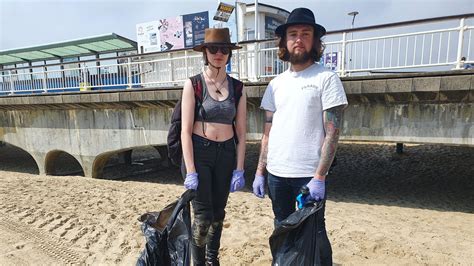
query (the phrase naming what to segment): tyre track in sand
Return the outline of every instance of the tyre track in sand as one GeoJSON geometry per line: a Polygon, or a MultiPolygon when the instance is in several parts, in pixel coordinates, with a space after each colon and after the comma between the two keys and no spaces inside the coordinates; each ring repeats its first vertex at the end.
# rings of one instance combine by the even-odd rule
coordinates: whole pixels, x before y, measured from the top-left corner
{"type": "Polygon", "coordinates": [[[0,217],[0,227],[3,230],[7,230],[20,235],[26,240],[35,242],[42,251],[49,256],[58,260],[66,264],[84,264],[86,256],[85,254],[81,254],[69,248],[67,244],[62,241],[61,239],[48,235],[41,231],[30,227],[24,223],[20,223],[8,218],[4,217],[0,217]]]}

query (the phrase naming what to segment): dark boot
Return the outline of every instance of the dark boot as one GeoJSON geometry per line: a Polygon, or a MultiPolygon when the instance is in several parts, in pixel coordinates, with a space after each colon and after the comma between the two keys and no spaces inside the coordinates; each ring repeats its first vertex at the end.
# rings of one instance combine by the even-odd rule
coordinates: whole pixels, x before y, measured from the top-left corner
{"type": "Polygon", "coordinates": [[[207,240],[206,258],[208,263],[208,265],[221,265],[219,264],[218,253],[219,253],[221,234],[222,236],[223,221],[218,221],[212,223],[209,229],[207,240]]]}
{"type": "Polygon", "coordinates": [[[205,246],[201,247],[197,246],[193,243],[191,245],[191,249],[193,265],[196,266],[204,266],[206,265],[205,254],[205,246]]]}
{"type": "Polygon", "coordinates": [[[209,229],[210,225],[210,221],[204,221],[196,219],[193,224],[192,232],[192,236],[191,251],[194,265],[205,265],[206,263],[205,252],[206,254],[206,242],[209,229]]]}
{"type": "Polygon", "coordinates": [[[220,266],[219,261],[220,260],[215,260],[217,261],[209,262],[211,261],[206,262],[206,266],[220,266]]]}
{"type": "Polygon", "coordinates": [[[208,266],[220,266],[219,260],[217,259],[218,260],[211,261],[207,261],[206,264],[208,266]]]}

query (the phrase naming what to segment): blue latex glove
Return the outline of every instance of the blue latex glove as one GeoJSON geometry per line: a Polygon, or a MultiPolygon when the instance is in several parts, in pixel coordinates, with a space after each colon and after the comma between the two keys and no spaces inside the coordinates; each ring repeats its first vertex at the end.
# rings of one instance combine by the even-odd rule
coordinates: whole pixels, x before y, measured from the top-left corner
{"type": "Polygon", "coordinates": [[[310,182],[306,185],[309,189],[310,194],[311,198],[312,198],[317,201],[323,200],[325,196],[325,182],[315,178],[312,178],[310,182]]]}
{"type": "Polygon", "coordinates": [[[198,186],[199,182],[198,177],[198,173],[194,172],[195,173],[190,173],[186,174],[186,179],[185,177],[184,185],[186,189],[196,190],[198,186]]]}
{"type": "Polygon", "coordinates": [[[253,188],[253,192],[256,196],[260,198],[264,198],[265,194],[264,186],[265,182],[265,177],[260,175],[255,175],[255,178],[252,186],[253,188]]]}
{"type": "Polygon", "coordinates": [[[232,180],[231,178],[230,192],[234,192],[240,190],[245,186],[244,171],[245,170],[234,170],[233,173],[232,180]]]}

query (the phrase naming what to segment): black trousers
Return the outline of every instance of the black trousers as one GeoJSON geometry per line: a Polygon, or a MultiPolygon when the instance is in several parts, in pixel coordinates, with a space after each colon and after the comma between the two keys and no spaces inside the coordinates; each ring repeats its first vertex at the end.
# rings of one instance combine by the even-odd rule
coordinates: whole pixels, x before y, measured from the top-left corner
{"type": "MultiPolygon", "coordinates": [[[[220,142],[213,141],[194,134],[192,136],[194,155],[194,162],[198,176],[199,182],[195,197],[192,203],[194,214],[192,246],[191,247],[194,265],[204,265],[206,261],[218,265],[218,254],[226,206],[229,194],[232,173],[236,165],[236,145],[233,138],[226,141],[220,142]]],[[[185,170],[183,163],[182,171],[185,170]]]]}

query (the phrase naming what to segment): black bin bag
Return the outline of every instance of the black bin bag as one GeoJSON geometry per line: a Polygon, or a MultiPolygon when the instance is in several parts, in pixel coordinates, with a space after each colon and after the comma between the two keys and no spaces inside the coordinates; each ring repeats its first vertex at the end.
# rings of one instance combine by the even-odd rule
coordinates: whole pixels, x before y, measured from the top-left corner
{"type": "Polygon", "coordinates": [[[323,205],[322,201],[318,202],[307,203],[302,209],[296,211],[283,221],[281,223],[278,227],[274,229],[269,241],[273,259],[272,266],[284,266],[288,265],[297,266],[306,266],[321,265],[319,251],[318,241],[316,237],[318,231],[317,214],[321,209],[323,205]]]}
{"type": "Polygon", "coordinates": [[[139,257],[136,265],[142,266],[147,265],[173,265],[186,266],[191,264],[191,251],[190,253],[191,230],[190,201],[194,198],[194,191],[188,189],[180,198],[167,206],[162,210],[158,212],[151,212],[141,215],[138,220],[142,222],[141,229],[146,239],[146,245],[139,257]]]}

